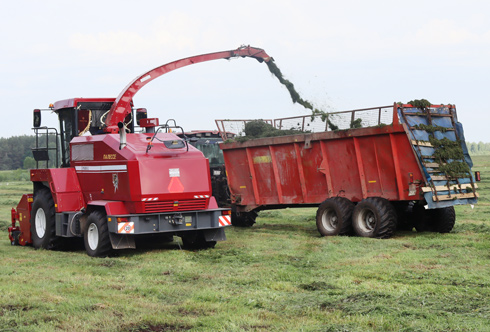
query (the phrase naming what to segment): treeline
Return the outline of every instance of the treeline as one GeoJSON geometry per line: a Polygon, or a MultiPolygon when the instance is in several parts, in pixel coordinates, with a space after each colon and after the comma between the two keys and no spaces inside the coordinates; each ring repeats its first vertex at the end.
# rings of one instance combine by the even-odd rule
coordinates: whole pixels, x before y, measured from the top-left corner
{"type": "MultiPolygon", "coordinates": [[[[15,136],[7,138],[0,138],[0,170],[5,170],[28,169],[36,167],[36,163],[33,157],[31,149],[35,147],[35,136],[31,135],[26,135],[22,136],[15,136]]],[[[476,143],[472,142],[467,142],[468,149],[471,155],[490,155],[490,143],[486,143],[480,142],[476,143]]],[[[55,167],[54,164],[55,154],[52,150],[50,154],[51,163],[50,167],[55,167]]],[[[53,138],[49,138],[51,142],[50,146],[54,146],[55,142],[53,138]]],[[[40,138],[41,143],[46,138],[40,138]]],[[[44,167],[44,162],[42,166],[44,167]]]]}
{"type": "Polygon", "coordinates": [[[472,142],[467,142],[467,147],[469,151],[470,155],[490,155],[490,143],[484,143],[480,141],[481,142],[476,143],[472,142]]]}
{"type": "MultiPolygon", "coordinates": [[[[5,170],[28,169],[36,167],[36,163],[33,157],[32,150],[36,145],[36,137],[33,135],[25,135],[21,136],[14,136],[7,138],[0,138],[0,170],[5,170]]],[[[50,168],[55,164],[56,155],[55,151],[50,151],[50,168]]],[[[56,145],[54,137],[50,135],[49,139],[50,143],[49,146],[52,147],[56,145]]],[[[40,136],[39,142],[45,143],[46,139],[46,136],[40,136]]],[[[41,165],[45,166],[44,161],[41,165]]]]}

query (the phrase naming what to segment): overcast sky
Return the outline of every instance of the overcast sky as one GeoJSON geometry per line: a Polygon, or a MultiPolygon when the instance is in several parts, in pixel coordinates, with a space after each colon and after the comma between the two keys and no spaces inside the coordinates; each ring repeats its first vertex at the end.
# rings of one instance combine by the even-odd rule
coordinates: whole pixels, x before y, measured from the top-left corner
{"type": "MultiPolygon", "coordinates": [[[[337,111],[378,106],[424,98],[434,103],[455,103],[468,141],[489,141],[490,106],[488,100],[490,65],[490,1],[382,1],[378,0],[364,1],[264,1],[103,1],[1,1],[0,24],[0,94],[2,105],[1,137],[31,134],[32,109],[45,108],[55,101],[75,97],[115,97],[133,78],[159,65],[192,55],[234,49],[243,44],[262,48],[273,57],[287,79],[293,82],[303,98],[326,110],[337,111]]],[[[287,91],[268,71],[266,66],[250,58],[231,60],[219,60],[193,65],[167,74],[145,86],[135,97],[135,107],[146,107],[151,117],[159,117],[161,122],[173,117],[184,129],[215,129],[214,119],[273,118],[309,114],[301,106],[293,105],[287,91]]],[[[55,114],[43,113],[43,124],[55,125],[55,114]]]]}

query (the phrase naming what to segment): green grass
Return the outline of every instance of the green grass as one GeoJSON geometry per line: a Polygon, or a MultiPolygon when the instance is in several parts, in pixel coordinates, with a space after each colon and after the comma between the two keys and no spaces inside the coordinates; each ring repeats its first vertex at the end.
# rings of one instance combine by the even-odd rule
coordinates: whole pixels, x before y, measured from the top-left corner
{"type": "Polygon", "coordinates": [[[0,253],[3,263],[0,269],[0,331],[339,331],[490,331],[490,226],[488,219],[490,208],[490,156],[476,156],[474,170],[481,170],[483,181],[479,183],[480,202],[472,209],[468,206],[457,206],[457,224],[450,234],[399,232],[392,239],[382,240],[353,237],[319,237],[314,221],[315,209],[290,209],[262,212],[255,226],[249,229],[227,228],[227,241],[218,243],[215,249],[200,251],[181,251],[177,242],[121,252],[117,258],[97,259],[88,257],[82,249],[67,252],[35,250],[30,247],[11,247],[5,231],[10,222],[10,208],[16,205],[22,193],[31,190],[30,182],[0,182],[0,229],[4,231],[0,241],[0,253]]]}

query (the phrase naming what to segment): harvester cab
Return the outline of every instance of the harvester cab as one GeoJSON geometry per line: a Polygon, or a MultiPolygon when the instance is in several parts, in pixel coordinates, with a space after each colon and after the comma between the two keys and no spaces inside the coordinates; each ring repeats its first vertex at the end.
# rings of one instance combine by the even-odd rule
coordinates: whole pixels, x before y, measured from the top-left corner
{"type": "Polygon", "coordinates": [[[41,110],[34,111],[34,130],[36,134],[36,148],[32,151],[38,167],[29,171],[33,185],[33,194],[24,194],[16,209],[12,209],[12,225],[9,229],[9,237],[12,243],[21,245],[32,244],[35,248],[56,249],[64,242],[83,237],[86,251],[90,256],[105,257],[114,249],[135,248],[135,239],[151,237],[166,239],[175,235],[182,238],[184,246],[191,248],[208,248],[225,239],[224,227],[231,225],[230,208],[219,208],[212,192],[208,158],[169,129],[184,132],[173,120],[160,127],[158,119],[148,119],[146,109],[133,109],[133,96],[145,85],[165,73],[191,64],[218,59],[228,59],[232,57],[250,57],[262,62],[272,59],[263,50],[247,46],[233,50],[195,56],[175,61],[153,69],[137,77],[115,98],[73,98],[56,102],[48,109],[58,114],[59,128],[41,127],[41,110]],[[135,132],[136,121],[145,132],[135,132]],[[39,168],[39,163],[45,161],[45,168],[39,168]]]}

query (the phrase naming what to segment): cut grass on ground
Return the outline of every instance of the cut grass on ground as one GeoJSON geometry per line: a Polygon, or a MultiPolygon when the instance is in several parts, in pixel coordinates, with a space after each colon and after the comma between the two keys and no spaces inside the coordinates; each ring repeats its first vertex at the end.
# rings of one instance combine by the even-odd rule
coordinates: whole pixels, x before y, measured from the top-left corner
{"type": "Polygon", "coordinates": [[[32,189],[29,182],[0,183],[0,228],[4,231],[0,241],[0,253],[3,263],[0,269],[0,323],[4,331],[258,331],[489,331],[490,307],[490,225],[488,221],[490,181],[490,156],[474,157],[475,169],[481,171],[483,181],[479,183],[480,201],[473,210],[468,206],[457,207],[457,220],[454,230],[450,234],[400,232],[388,241],[355,237],[319,237],[314,221],[315,209],[287,209],[260,213],[256,226],[249,228],[227,228],[227,241],[218,243],[215,249],[199,251],[180,250],[177,242],[120,252],[118,257],[98,259],[88,257],[82,249],[67,252],[35,250],[30,247],[11,247],[7,236],[11,207],[16,205],[22,193],[32,189]]]}

